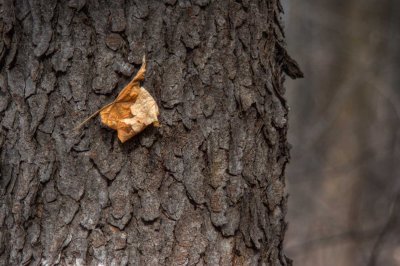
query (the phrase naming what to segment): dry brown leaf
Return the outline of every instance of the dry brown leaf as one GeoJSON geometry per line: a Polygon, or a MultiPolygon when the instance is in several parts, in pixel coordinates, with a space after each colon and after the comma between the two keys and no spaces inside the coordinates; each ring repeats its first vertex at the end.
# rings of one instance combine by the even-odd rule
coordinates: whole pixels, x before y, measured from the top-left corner
{"type": "Polygon", "coordinates": [[[119,140],[123,143],[139,133],[149,125],[153,124],[155,126],[159,125],[158,119],[159,111],[157,104],[153,97],[148,93],[146,89],[140,86],[140,81],[143,81],[146,69],[145,57],[144,56],[142,66],[135,77],[133,79],[119,94],[115,101],[103,107],[92,115],[78,126],[79,129],[82,126],[93,117],[99,113],[101,118],[102,123],[113,129],[117,130],[119,140]]]}

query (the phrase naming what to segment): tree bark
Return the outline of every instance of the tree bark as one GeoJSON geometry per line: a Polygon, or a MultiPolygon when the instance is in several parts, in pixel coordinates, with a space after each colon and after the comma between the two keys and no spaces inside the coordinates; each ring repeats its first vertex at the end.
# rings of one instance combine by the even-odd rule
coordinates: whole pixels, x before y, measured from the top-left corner
{"type": "Polygon", "coordinates": [[[1,152],[0,265],[291,265],[283,253],[282,244],[286,227],[285,218],[287,199],[284,190],[284,171],[289,158],[286,136],[288,108],[284,96],[284,72],[293,77],[302,75],[286,52],[281,21],[281,6],[277,0],[251,1],[167,0],[163,1],[120,1],[72,0],[68,1],[4,0],[1,6],[0,37],[0,115],[1,119],[0,138],[1,152]],[[145,87],[154,97],[160,106],[160,128],[148,128],[129,142],[121,144],[112,130],[102,127],[98,119],[90,122],[78,133],[73,132],[73,128],[88,115],[113,100],[138,69],[145,53],[148,60],[145,87]]]}

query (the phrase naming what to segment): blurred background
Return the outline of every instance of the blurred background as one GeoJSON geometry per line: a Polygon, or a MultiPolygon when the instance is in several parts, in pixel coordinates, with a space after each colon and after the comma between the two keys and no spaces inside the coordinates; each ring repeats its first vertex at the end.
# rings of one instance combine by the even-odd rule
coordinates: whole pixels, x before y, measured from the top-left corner
{"type": "Polygon", "coordinates": [[[400,0],[283,0],[288,53],[299,63],[305,75],[304,79],[286,82],[288,100],[291,108],[290,119],[289,140],[293,147],[291,151],[292,158],[287,170],[287,184],[289,196],[288,230],[285,242],[287,255],[294,260],[294,265],[344,265],[400,265],[400,0]]]}

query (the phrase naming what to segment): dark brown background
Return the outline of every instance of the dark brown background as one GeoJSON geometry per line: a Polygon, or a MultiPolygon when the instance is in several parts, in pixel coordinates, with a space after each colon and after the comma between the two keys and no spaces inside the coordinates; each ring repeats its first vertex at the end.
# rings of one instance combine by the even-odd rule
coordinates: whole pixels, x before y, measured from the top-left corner
{"type": "Polygon", "coordinates": [[[287,92],[291,109],[289,121],[289,140],[293,146],[291,163],[288,168],[289,214],[289,229],[286,240],[286,250],[298,265],[321,265],[330,266],[343,265],[400,265],[399,189],[400,185],[400,87],[400,3],[395,0],[294,0],[284,1],[289,52],[295,56],[305,74],[305,78],[299,81],[287,81],[287,92]]]}

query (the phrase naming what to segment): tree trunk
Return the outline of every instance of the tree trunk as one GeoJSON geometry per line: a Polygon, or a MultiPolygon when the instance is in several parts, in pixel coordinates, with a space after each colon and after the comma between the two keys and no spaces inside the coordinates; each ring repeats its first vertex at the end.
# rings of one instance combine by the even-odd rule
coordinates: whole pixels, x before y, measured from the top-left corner
{"type": "Polygon", "coordinates": [[[130,1],[72,0],[68,1],[4,0],[1,5],[0,81],[1,153],[0,265],[286,265],[291,263],[284,255],[282,245],[286,224],[284,220],[287,199],[284,190],[284,171],[289,157],[286,137],[288,109],[283,94],[284,71],[295,78],[301,74],[286,53],[280,17],[281,7],[277,0],[253,1],[218,1],[200,0],[130,1]],[[77,134],[72,129],[88,115],[112,100],[137,71],[144,53],[148,60],[145,87],[154,97],[160,106],[160,128],[151,127],[122,145],[112,130],[102,127],[98,119],[93,120],[77,134]]]}

